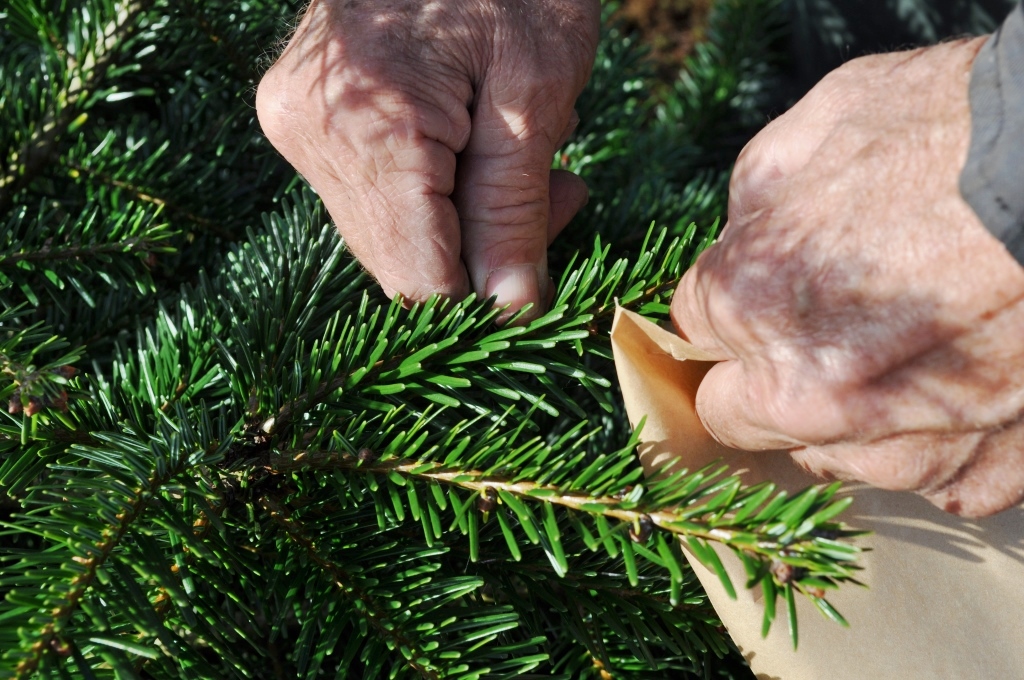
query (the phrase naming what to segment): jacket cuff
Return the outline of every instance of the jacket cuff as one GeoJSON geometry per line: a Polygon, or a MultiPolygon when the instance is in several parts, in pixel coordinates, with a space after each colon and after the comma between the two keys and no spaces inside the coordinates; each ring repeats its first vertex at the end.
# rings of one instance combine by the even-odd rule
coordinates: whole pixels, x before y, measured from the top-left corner
{"type": "Polygon", "coordinates": [[[1024,4],[1019,4],[979,52],[972,67],[969,88],[971,123],[971,138],[967,161],[961,173],[959,183],[961,194],[990,232],[1003,243],[1018,262],[1024,265],[1024,4]]]}

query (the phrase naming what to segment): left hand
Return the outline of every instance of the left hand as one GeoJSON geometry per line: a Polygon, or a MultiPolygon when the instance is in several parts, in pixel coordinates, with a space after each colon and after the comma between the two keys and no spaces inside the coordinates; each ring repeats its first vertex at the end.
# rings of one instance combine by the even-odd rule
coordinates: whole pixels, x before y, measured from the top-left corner
{"type": "Polygon", "coordinates": [[[729,222],[719,243],[704,253],[678,286],[671,310],[678,329],[692,343],[724,360],[709,371],[697,394],[697,411],[712,435],[726,445],[747,450],[790,449],[798,462],[818,474],[861,480],[881,488],[917,491],[945,510],[969,516],[986,516],[1021,502],[1024,489],[1024,270],[985,228],[959,194],[958,179],[966,158],[970,133],[968,79],[983,38],[854,60],[829,75],[789,112],[772,122],[740,155],[730,185],[729,222]]]}
{"type": "Polygon", "coordinates": [[[497,318],[501,322],[530,303],[519,323],[540,315],[553,289],[548,273],[547,246],[587,200],[586,184],[574,174],[550,169],[552,157],[575,127],[574,103],[589,78],[599,36],[599,0],[434,0],[374,0],[312,0],[285,52],[261,80],[255,101],[260,123],[269,140],[318,192],[350,248],[389,295],[420,303],[435,294],[460,299],[473,292],[509,308],[497,318]]]}

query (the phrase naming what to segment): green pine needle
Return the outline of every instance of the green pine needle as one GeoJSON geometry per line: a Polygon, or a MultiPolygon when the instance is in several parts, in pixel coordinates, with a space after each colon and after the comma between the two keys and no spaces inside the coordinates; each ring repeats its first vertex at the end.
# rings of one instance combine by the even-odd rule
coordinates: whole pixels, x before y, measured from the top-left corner
{"type": "Polygon", "coordinates": [[[778,596],[785,596],[795,645],[795,593],[844,626],[823,593],[856,583],[858,548],[838,516],[849,504],[834,485],[786,495],[769,484],[746,487],[722,466],[645,477],[615,384],[608,333],[617,304],[662,321],[680,276],[717,233],[731,157],[762,118],[778,12],[776,0],[722,0],[679,82],[658,88],[638,46],[614,24],[605,29],[591,85],[578,102],[581,127],[554,161],[587,179],[593,199],[549,256],[559,283],[549,311],[524,325],[497,327],[490,300],[390,302],[346,250],[320,201],[265,143],[251,104],[258,71],[300,7],[290,1],[82,0],[68,4],[14,0],[0,22],[0,369],[0,566],[0,675],[7,677],[313,678],[742,677],[743,668],[683,554],[683,544],[720,576],[726,589],[760,584],[766,598],[764,633],[772,626],[778,596]],[[739,556],[747,583],[731,584],[716,550],[739,556]]]}

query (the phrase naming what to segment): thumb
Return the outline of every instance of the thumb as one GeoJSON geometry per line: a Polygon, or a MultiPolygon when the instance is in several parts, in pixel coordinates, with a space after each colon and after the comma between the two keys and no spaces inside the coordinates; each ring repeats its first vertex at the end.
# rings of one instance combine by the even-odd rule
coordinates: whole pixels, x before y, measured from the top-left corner
{"type": "Polygon", "coordinates": [[[524,320],[540,316],[549,286],[547,255],[549,232],[559,230],[587,200],[585,186],[559,175],[554,176],[555,220],[561,224],[552,224],[552,188],[551,159],[563,131],[571,124],[572,101],[564,102],[561,107],[548,104],[532,110],[521,110],[522,102],[537,103],[537,97],[516,97],[516,105],[499,106],[485,88],[481,94],[474,112],[470,140],[459,158],[455,193],[452,197],[459,215],[462,233],[462,257],[475,291],[483,297],[496,296],[496,306],[510,306],[498,320],[503,321],[528,303],[533,305],[524,320]]]}

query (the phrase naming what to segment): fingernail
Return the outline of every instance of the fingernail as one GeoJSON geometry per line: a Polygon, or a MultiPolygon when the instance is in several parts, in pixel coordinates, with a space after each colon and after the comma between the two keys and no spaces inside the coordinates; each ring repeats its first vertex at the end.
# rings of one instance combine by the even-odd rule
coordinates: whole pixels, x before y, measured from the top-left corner
{"type": "Polygon", "coordinates": [[[532,319],[539,315],[540,291],[537,266],[525,264],[507,266],[492,271],[487,279],[485,296],[489,297],[496,296],[496,307],[510,306],[508,310],[501,315],[498,320],[502,322],[527,304],[532,302],[534,306],[527,315],[532,319]]]}

